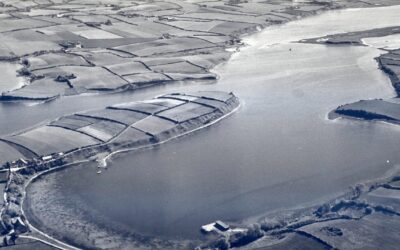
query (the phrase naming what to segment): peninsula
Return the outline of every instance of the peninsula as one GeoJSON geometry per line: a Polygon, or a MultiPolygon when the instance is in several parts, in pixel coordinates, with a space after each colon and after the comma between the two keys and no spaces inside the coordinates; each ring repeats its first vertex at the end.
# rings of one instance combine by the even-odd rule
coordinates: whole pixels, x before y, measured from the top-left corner
{"type": "MultiPolygon", "coordinates": [[[[396,96],[392,98],[383,100],[382,99],[362,100],[354,103],[341,105],[328,115],[332,119],[341,116],[369,120],[378,120],[396,124],[400,124],[400,52],[400,48],[387,48],[383,45],[378,48],[382,50],[382,54],[376,58],[380,69],[387,74],[391,82],[396,93],[396,96]]],[[[386,37],[400,34],[400,26],[395,26],[393,27],[389,27],[355,32],[331,35],[323,37],[302,40],[301,42],[323,44],[330,46],[366,46],[364,39],[372,37],[386,37]]]]}
{"type": "MultiPolygon", "coordinates": [[[[2,157],[2,171],[8,171],[9,175],[4,194],[5,204],[1,211],[2,227],[1,231],[5,237],[5,243],[10,240],[6,237],[15,238],[20,234],[30,230],[22,209],[26,186],[35,178],[44,173],[80,163],[91,161],[97,161],[100,167],[105,167],[107,159],[117,153],[152,147],[211,125],[229,115],[239,107],[239,99],[231,93],[211,91],[201,91],[187,94],[175,93],[159,96],[152,100],[114,105],[102,110],[94,110],[65,116],[49,123],[21,133],[8,136],[1,138],[1,152],[9,152],[2,157]]],[[[61,248],[63,244],[49,240],[61,248]]],[[[31,230],[35,234],[35,228],[31,230]]]]}

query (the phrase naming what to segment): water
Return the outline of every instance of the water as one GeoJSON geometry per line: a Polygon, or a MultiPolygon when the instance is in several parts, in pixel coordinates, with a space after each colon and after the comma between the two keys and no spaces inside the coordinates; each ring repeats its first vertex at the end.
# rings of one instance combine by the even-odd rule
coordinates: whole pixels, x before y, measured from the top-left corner
{"type": "MultiPolygon", "coordinates": [[[[400,161],[398,150],[400,146],[399,128],[388,124],[343,120],[330,121],[326,119],[327,113],[339,105],[369,98],[387,98],[395,95],[389,81],[378,68],[373,58],[384,52],[375,48],[342,46],[336,47],[291,42],[301,39],[342,32],[395,25],[400,22],[398,15],[399,7],[337,11],[268,29],[245,40],[250,45],[234,55],[228,63],[218,66],[215,70],[221,77],[216,85],[181,85],[152,90],[133,95],[134,98],[142,98],[177,89],[190,91],[199,89],[233,91],[240,99],[243,105],[237,113],[214,126],[150,150],[121,155],[113,159],[108,170],[97,176],[95,166],[82,166],[51,174],[57,181],[52,194],[60,201],[64,200],[79,211],[92,211],[108,222],[107,226],[112,228],[114,224],[123,225],[131,231],[138,231],[151,235],[175,238],[197,238],[199,226],[217,219],[236,221],[268,211],[292,207],[333,197],[355,183],[380,176],[400,161]]],[[[91,98],[85,107],[97,106],[96,100],[102,100],[102,104],[131,99],[131,93],[112,96],[91,98]]],[[[35,196],[31,196],[30,201],[38,219],[45,218],[48,211],[35,211],[35,196]]]]}
{"type": "Polygon", "coordinates": [[[0,102],[0,135],[6,135],[17,131],[24,130],[30,127],[35,126],[40,123],[44,123],[55,119],[61,116],[87,110],[97,109],[101,109],[107,106],[119,103],[143,100],[171,91],[177,91],[193,83],[176,83],[167,86],[163,85],[136,91],[134,93],[130,92],[119,93],[104,95],[89,94],[84,96],[69,96],[61,98],[45,104],[34,102],[30,103],[0,102]]]}
{"type": "Polygon", "coordinates": [[[387,36],[380,37],[376,37],[366,38],[362,39],[362,42],[367,45],[372,47],[385,49],[387,50],[391,50],[400,48],[400,34],[396,34],[387,36]]]}
{"type": "Polygon", "coordinates": [[[0,71],[2,75],[2,76],[0,80],[0,94],[4,92],[10,91],[19,88],[23,86],[25,81],[22,77],[17,77],[17,73],[16,71],[22,67],[16,63],[12,63],[0,62],[0,71]]]}

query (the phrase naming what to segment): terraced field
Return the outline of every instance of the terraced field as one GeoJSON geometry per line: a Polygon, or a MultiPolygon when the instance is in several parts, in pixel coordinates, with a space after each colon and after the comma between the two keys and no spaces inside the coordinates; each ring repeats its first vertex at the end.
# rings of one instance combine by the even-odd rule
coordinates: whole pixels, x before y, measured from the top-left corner
{"type": "Polygon", "coordinates": [[[113,151],[125,145],[150,144],[165,140],[183,134],[207,124],[232,111],[238,104],[237,98],[232,94],[221,92],[195,92],[197,93],[181,94],[177,93],[165,95],[151,100],[114,105],[101,110],[88,111],[62,117],[45,125],[20,133],[0,138],[1,163],[9,162],[24,158],[30,160],[27,156],[32,155],[37,158],[51,156],[50,159],[59,158],[65,154],[78,154],[81,150],[105,146],[107,150],[113,151]]]}
{"type": "MultiPolygon", "coordinates": [[[[189,133],[210,125],[229,115],[239,107],[239,99],[231,93],[202,91],[193,93],[174,93],[158,97],[151,100],[114,105],[101,110],[93,110],[61,117],[54,121],[16,134],[0,138],[0,163],[2,167],[0,177],[0,185],[5,191],[3,208],[0,215],[5,224],[1,224],[0,229],[4,234],[16,235],[27,233],[26,228],[27,222],[22,210],[24,191],[29,182],[40,175],[59,168],[90,161],[104,162],[113,154],[152,146],[189,133]]],[[[61,248],[64,244],[59,242],[42,234],[37,234],[37,229],[33,229],[27,234],[32,236],[36,239],[43,239],[45,243],[52,243],[61,248]]],[[[5,246],[11,241],[18,246],[22,240],[10,240],[5,235],[5,246]]],[[[33,247],[36,243],[30,242],[28,246],[33,247]]]]}

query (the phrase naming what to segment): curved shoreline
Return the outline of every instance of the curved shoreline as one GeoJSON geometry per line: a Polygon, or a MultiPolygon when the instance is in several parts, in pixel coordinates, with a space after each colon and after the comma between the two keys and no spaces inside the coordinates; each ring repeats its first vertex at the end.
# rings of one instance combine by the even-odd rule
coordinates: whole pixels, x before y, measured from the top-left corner
{"type": "Polygon", "coordinates": [[[395,95],[391,97],[387,97],[383,99],[375,99],[361,100],[354,102],[341,105],[329,112],[328,117],[330,119],[334,119],[338,117],[342,117],[352,119],[371,121],[382,121],[398,125],[400,124],[400,102],[394,100],[400,100],[400,79],[400,48],[395,46],[390,49],[383,47],[370,45],[365,43],[363,39],[374,38],[385,38],[386,42],[390,41],[390,38],[386,38],[400,33],[400,25],[388,27],[362,30],[360,31],[344,33],[339,33],[325,36],[302,40],[302,43],[324,44],[328,46],[363,46],[375,48],[382,51],[375,59],[379,68],[387,77],[390,81],[395,95]]]}
{"type": "MultiPolygon", "coordinates": [[[[64,165],[54,167],[46,170],[42,172],[37,173],[26,180],[24,184],[20,207],[21,213],[21,217],[24,218],[24,221],[29,228],[33,229],[34,233],[40,234],[38,235],[45,238],[44,239],[38,238],[45,242],[53,245],[61,249],[70,249],[74,250],[79,249],[69,244],[55,238],[37,228],[30,223],[28,218],[27,218],[23,208],[26,197],[27,191],[28,186],[38,178],[49,173],[61,170],[78,164],[87,162],[94,161],[94,159],[88,159],[76,162],[72,162],[64,165]]],[[[178,134],[174,136],[158,142],[147,145],[125,149],[118,150],[113,152],[109,154],[103,159],[105,162],[111,157],[117,154],[127,152],[139,150],[152,148],[178,138],[189,135],[195,132],[208,127],[223,120],[224,119],[234,114],[241,106],[239,102],[236,107],[220,117],[202,126],[193,129],[182,134],[178,134]]],[[[6,203],[4,207],[8,207],[6,203]]]]}
{"type": "Polygon", "coordinates": [[[130,152],[133,151],[143,149],[151,148],[155,146],[161,145],[172,140],[191,134],[197,131],[208,127],[214,124],[219,122],[224,119],[228,117],[237,111],[241,107],[241,103],[239,103],[239,105],[230,112],[215,120],[205,125],[195,129],[191,131],[186,132],[167,139],[163,141],[159,142],[155,144],[142,146],[143,147],[133,148],[123,149],[115,151],[107,155],[105,158],[101,159],[101,163],[105,164],[104,167],[107,166],[107,160],[114,156],[115,155],[122,153],[130,152]]]}
{"type": "MultiPolygon", "coordinates": [[[[104,160],[106,163],[108,159],[119,153],[121,153],[129,151],[135,150],[137,149],[133,148],[131,149],[121,150],[114,152],[113,152],[106,156],[103,160],[104,160]]],[[[174,138],[171,138],[167,140],[160,143],[160,144],[170,140],[174,138]]],[[[154,146],[156,145],[152,145],[150,146],[143,147],[145,148],[154,146]]],[[[195,132],[193,131],[186,133],[188,134],[192,132],[195,132]]],[[[30,181],[27,186],[32,182],[30,181]]],[[[181,136],[176,136],[179,137],[184,135],[179,135],[181,136]]],[[[36,179],[38,176],[35,178],[36,179]]],[[[45,233],[44,235],[46,235],[45,233]]],[[[29,225],[29,222],[28,223],[29,225]]]]}
{"type": "MultiPolygon", "coordinates": [[[[26,216],[25,212],[23,208],[26,197],[27,191],[28,186],[38,178],[49,173],[59,171],[65,168],[71,167],[71,166],[90,161],[91,160],[87,160],[87,161],[78,162],[69,164],[46,170],[46,171],[39,173],[38,173],[30,178],[25,185],[21,204],[21,210],[22,216],[26,217],[25,222],[34,233],[38,233],[41,236],[45,238],[43,239],[33,236],[32,237],[54,247],[64,250],[74,250],[81,249],[76,247],[75,247],[55,238],[33,226],[29,221],[26,216]]],[[[23,236],[23,235],[20,237],[30,237],[28,236],[23,236]]]]}
{"type": "MultiPolygon", "coordinates": [[[[6,92],[0,95],[0,101],[42,101],[70,95],[79,95],[83,93],[109,93],[140,88],[144,86],[192,79],[215,80],[216,76],[212,74],[210,70],[221,63],[228,60],[232,53],[225,50],[242,46],[241,38],[258,32],[263,28],[296,20],[300,18],[316,15],[327,10],[354,7],[370,7],[374,5],[360,2],[355,3],[339,2],[320,2],[316,1],[288,4],[279,2],[263,4],[257,3],[264,12],[254,10],[254,7],[241,6],[246,1],[228,1],[221,5],[193,3],[183,2],[182,7],[177,0],[174,5],[181,6],[177,9],[164,9],[160,7],[159,11],[180,10],[176,13],[159,15],[151,12],[159,20],[143,19],[147,26],[155,30],[143,37],[139,34],[135,34],[135,37],[121,35],[126,41],[121,43],[105,42],[100,38],[92,37],[99,41],[91,42],[90,39],[77,39],[60,41],[56,49],[48,50],[20,55],[14,55],[18,59],[23,59],[27,62],[20,62],[28,79],[32,82],[14,91],[6,92]],[[113,76],[121,78],[125,82],[112,86],[87,86],[80,83],[75,84],[76,78],[64,79],[71,88],[42,93],[40,84],[43,79],[52,80],[45,74],[41,74],[42,69],[61,68],[66,66],[84,66],[93,68],[92,73],[97,74],[95,68],[104,68],[113,76]],[[116,73],[94,60],[88,59],[86,52],[82,48],[88,49],[88,54],[93,47],[123,53],[139,62],[143,63],[149,72],[139,72],[145,79],[137,78],[133,80],[123,74],[116,73]],[[200,59],[210,62],[197,65],[201,70],[194,71],[189,73],[184,70],[175,72],[153,70],[151,65],[146,65],[148,56],[157,57],[170,57],[195,65],[200,60],[189,58],[194,55],[202,58],[202,51],[209,55],[200,59]],[[79,62],[62,65],[38,65],[31,67],[29,60],[41,56],[48,56],[54,54],[79,57],[79,62]],[[189,38],[196,44],[196,40],[201,40],[204,44],[199,43],[195,46],[186,48],[184,44],[170,42],[175,46],[183,47],[164,52],[157,50],[157,45],[177,38],[189,38]],[[181,18],[185,18],[195,26],[202,22],[227,22],[226,28],[216,25],[208,29],[186,27],[172,22],[181,18]],[[155,49],[142,55],[140,51],[126,49],[126,46],[137,44],[155,49]],[[172,34],[163,33],[162,26],[170,28],[172,34]],[[193,14],[204,13],[206,17],[189,17],[193,14]],[[221,51],[227,52],[225,56],[218,56],[221,51]],[[97,47],[89,44],[99,42],[97,47]],[[151,74],[160,74],[152,78],[151,74]],[[218,14],[227,16],[221,18],[218,14]],[[141,40],[135,42],[135,38],[141,40]],[[128,42],[129,38],[134,40],[128,42]]],[[[125,21],[135,15],[141,17],[142,13],[124,13],[125,6],[120,6],[116,4],[107,17],[109,22],[86,22],[77,18],[73,18],[74,23],[95,27],[104,33],[109,31],[102,26],[114,25],[110,20],[140,26],[142,20],[125,21]],[[118,11],[121,7],[122,11],[118,11]]],[[[40,11],[42,6],[32,6],[32,10],[40,11]]],[[[67,14],[72,10],[66,7],[63,11],[67,14]]],[[[382,7],[391,3],[382,3],[382,7]]],[[[83,72],[82,76],[86,77],[83,72]]]]}

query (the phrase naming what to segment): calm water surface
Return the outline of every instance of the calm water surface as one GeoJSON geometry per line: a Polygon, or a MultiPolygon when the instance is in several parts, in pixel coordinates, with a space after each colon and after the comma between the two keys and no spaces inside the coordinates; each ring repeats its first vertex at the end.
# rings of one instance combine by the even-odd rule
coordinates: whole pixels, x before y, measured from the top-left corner
{"type": "MultiPolygon", "coordinates": [[[[387,78],[378,68],[373,58],[383,53],[376,48],[343,46],[331,47],[320,45],[293,43],[292,41],[334,33],[389,26],[400,25],[399,7],[334,11],[322,15],[267,29],[261,33],[245,39],[249,46],[234,55],[228,63],[218,66],[215,70],[221,77],[217,84],[205,85],[177,85],[150,90],[134,94],[129,93],[107,96],[97,96],[78,101],[73,106],[65,105],[71,101],[62,100],[46,105],[35,106],[28,108],[40,117],[31,117],[35,121],[44,116],[39,114],[45,109],[52,118],[67,112],[103,106],[112,103],[151,97],[160,93],[178,90],[217,90],[232,91],[241,98],[242,106],[239,111],[227,119],[209,128],[150,150],[117,156],[112,161],[107,171],[97,176],[95,166],[72,168],[52,174],[58,181],[56,186],[58,199],[74,200],[85,203],[85,209],[92,209],[104,217],[125,225],[133,231],[141,231],[147,234],[169,237],[188,238],[198,237],[199,226],[217,219],[236,221],[267,211],[297,206],[334,196],[355,183],[380,176],[400,161],[400,129],[387,124],[342,120],[330,121],[326,119],[327,113],[339,105],[363,99],[392,97],[394,93],[387,78]]],[[[1,116],[19,110],[19,106],[9,103],[10,107],[1,106],[1,116]]],[[[46,216],[45,211],[37,211],[38,216],[46,216]]],[[[11,126],[9,122],[0,119],[1,123],[11,126]]]]}
{"type": "Polygon", "coordinates": [[[2,75],[1,74],[0,83],[0,93],[6,92],[15,89],[20,88],[24,83],[24,79],[21,77],[17,77],[17,72],[16,72],[21,66],[17,64],[8,63],[0,62],[0,71],[2,75]]]}

